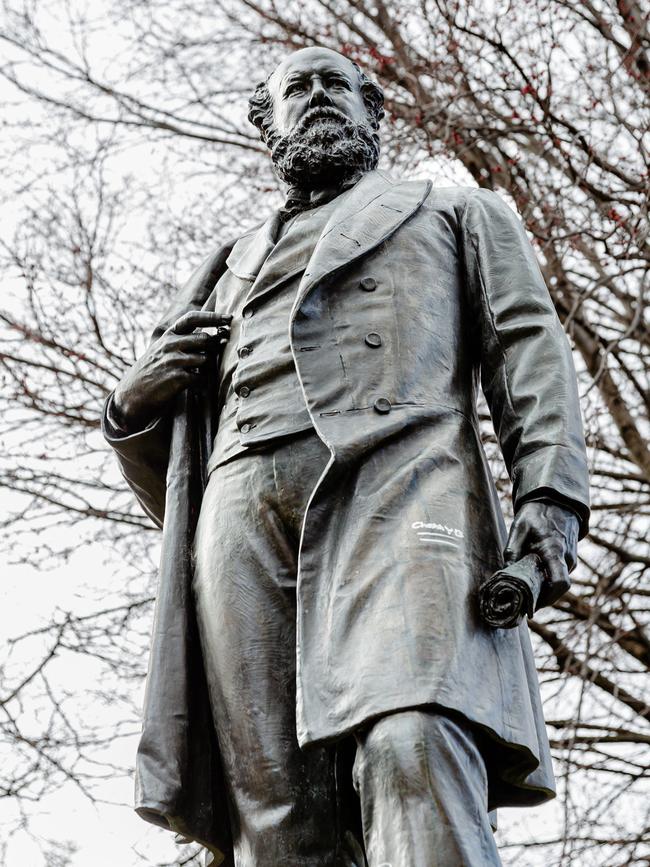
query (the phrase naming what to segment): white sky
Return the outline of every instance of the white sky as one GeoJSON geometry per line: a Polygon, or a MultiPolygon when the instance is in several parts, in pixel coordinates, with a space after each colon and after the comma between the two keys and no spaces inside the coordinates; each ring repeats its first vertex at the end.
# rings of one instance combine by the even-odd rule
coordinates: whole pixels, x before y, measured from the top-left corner
{"type": "MultiPolygon", "coordinates": [[[[46,798],[36,807],[30,806],[30,830],[46,840],[70,841],[79,848],[71,863],[76,867],[86,867],[91,864],[101,867],[129,867],[142,863],[135,850],[149,854],[151,865],[171,853],[170,836],[144,823],[131,809],[133,785],[131,780],[122,778],[102,786],[102,797],[121,806],[94,805],[70,783],[46,798]]],[[[84,548],[66,566],[48,571],[40,571],[30,567],[14,566],[4,571],[0,599],[0,636],[10,637],[48,623],[55,611],[85,609],[89,592],[89,574],[93,574],[93,585],[111,588],[114,576],[112,568],[102,565],[101,551],[84,548]]],[[[0,798],[0,841],[9,842],[3,867],[49,867],[40,846],[27,831],[12,832],[20,818],[15,801],[0,798]]],[[[77,682],[81,700],[85,691],[96,686],[92,662],[83,657],[68,655],[59,670],[51,673],[54,687],[68,687],[77,682]]],[[[117,740],[110,752],[115,763],[129,766],[133,764],[137,741],[135,737],[117,740]]],[[[108,713],[100,705],[93,710],[99,722],[108,713]]],[[[2,494],[0,509],[3,513],[13,504],[2,494]]]]}

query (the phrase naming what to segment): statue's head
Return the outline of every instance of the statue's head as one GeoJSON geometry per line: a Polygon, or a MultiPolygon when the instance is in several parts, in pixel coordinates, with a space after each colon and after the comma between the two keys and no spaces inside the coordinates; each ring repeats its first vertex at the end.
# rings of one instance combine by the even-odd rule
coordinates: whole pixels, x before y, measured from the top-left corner
{"type": "Polygon", "coordinates": [[[291,187],[309,190],[335,186],[363,171],[376,168],[379,154],[378,127],[383,114],[383,91],[363,73],[357,65],[339,53],[326,48],[306,48],[291,54],[276,68],[265,82],[259,84],[249,102],[249,119],[260,131],[261,138],[270,148],[275,169],[280,179],[291,187]]]}

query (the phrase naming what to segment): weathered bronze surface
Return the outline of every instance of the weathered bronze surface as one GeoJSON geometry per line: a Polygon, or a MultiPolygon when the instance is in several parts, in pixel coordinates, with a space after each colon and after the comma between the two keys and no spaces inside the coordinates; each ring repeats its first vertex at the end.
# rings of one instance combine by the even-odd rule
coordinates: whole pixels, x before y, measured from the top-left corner
{"type": "Polygon", "coordinates": [[[348,59],[326,49],[306,49],[290,55],[253,94],[249,118],[259,128],[287,194],[285,205],[255,230],[209,254],[157,327],[150,345],[106,403],[103,429],[136,496],[163,534],[160,582],[137,772],[136,807],[143,817],[203,843],[213,863],[249,867],[450,867],[500,865],[488,813],[503,805],[539,804],[554,795],[554,783],[528,628],[518,609],[553,604],[565,591],[588,520],[587,466],[571,352],[519,219],[495,193],[471,188],[435,188],[425,181],[398,181],[377,170],[383,95],[348,59]],[[494,485],[480,441],[475,404],[481,382],[513,486],[514,522],[507,536],[494,485]],[[479,606],[479,589],[507,562],[532,591],[506,574],[479,606]]]}

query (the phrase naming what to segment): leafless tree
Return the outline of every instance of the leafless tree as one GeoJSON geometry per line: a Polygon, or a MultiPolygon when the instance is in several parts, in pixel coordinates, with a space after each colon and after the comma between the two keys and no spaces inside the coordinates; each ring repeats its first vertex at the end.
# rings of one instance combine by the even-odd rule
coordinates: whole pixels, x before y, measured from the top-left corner
{"type": "MultiPolygon", "coordinates": [[[[14,504],[4,523],[12,557],[19,562],[56,563],[82,544],[113,552],[120,583],[109,603],[90,613],[58,612],[22,664],[0,668],[1,732],[14,757],[0,772],[0,793],[25,803],[66,777],[94,794],[101,765],[92,765],[110,731],[67,714],[68,699],[52,688],[47,672],[61,654],[89,655],[103,669],[119,699],[110,722],[113,732],[135,728],[134,690],[142,678],[158,538],[125,491],[97,435],[101,402],[142,347],[165,298],[211,246],[250,227],[279,198],[263,149],[245,119],[247,93],[278,59],[290,49],[319,44],[343,51],[375,76],[387,91],[383,163],[397,174],[430,172],[497,190],[517,207],[537,249],[548,286],[575,351],[592,472],[593,518],[570,595],[531,622],[561,785],[562,822],[533,841],[513,823],[502,846],[507,863],[614,867],[650,863],[648,788],[644,778],[650,740],[649,637],[650,392],[647,306],[650,260],[648,229],[650,72],[648,10],[635,0],[308,0],[304,4],[266,0],[130,0],[84,8],[62,0],[45,12],[35,0],[6,0],[4,12],[5,147],[1,164],[14,217],[1,243],[7,291],[0,355],[4,381],[0,481],[14,504]],[[42,713],[39,725],[27,725],[24,708],[36,702],[42,713]]],[[[485,412],[485,440],[508,509],[508,485],[485,412]]],[[[34,641],[34,635],[13,637],[15,648],[34,641]]]]}

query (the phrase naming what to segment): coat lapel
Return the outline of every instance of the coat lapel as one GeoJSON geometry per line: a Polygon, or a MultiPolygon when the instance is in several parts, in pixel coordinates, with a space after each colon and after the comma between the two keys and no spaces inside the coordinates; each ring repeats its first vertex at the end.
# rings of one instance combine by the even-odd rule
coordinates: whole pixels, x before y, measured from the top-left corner
{"type": "MultiPolygon", "coordinates": [[[[321,235],[300,284],[294,311],[317,282],[369,252],[391,235],[419,208],[431,189],[431,181],[410,181],[395,183],[381,171],[373,171],[366,174],[333,212],[321,235]]],[[[239,239],[234,246],[226,262],[228,267],[236,276],[246,280],[255,280],[275,245],[280,219],[278,212],[274,212],[260,227],[239,239]]]]}
{"type": "Polygon", "coordinates": [[[236,242],[226,262],[227,267],[239,278],[247,280],[255,280],[258,275],[263,264],[275,245],[280,222],[279,212],[276,211],[270,215],[260,227],[245,235],[236,242]]]}
{"type": "Polygon", "coordinates": [[[330,218],[318,242],[301,282],[294,307],[294,313],[315,284],[368,253],[395,232],[421,205],[429,194],[431,187],[431,181],[408,181],[395,183],[380,171],[368,172],[330,218]]]}
{"type": "Polygon", "coordinates": [[[342,206],[346,198],[350,193],[346,191],[341,197],[309,210],[298,216],[282,235],[263,263],[246,298],[246,305],[253,300],[258,301],[263,295],[275,291],[280,285],[293,280],[302,274],[308,266],[318,240],[329,221],[330,216],[342,206]]]}

